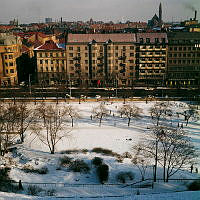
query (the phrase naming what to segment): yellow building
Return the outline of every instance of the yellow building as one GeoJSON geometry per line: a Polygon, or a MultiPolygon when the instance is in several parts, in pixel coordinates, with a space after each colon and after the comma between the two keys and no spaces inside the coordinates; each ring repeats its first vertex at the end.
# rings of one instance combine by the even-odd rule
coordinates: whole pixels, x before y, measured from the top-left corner
{"type": "Polygon", "coordinates": [[[37,60],[37,77],[39,84],[41,84],[45,86],[63,83],[66,83],[67,79],[66,59],[65,49],[61,47],[57,44],[55,43],[51,40],[47,41],[42,45],[35,49],[37,60]]]}
{"type": "Polygon", "coordinates": [[[0,36],[0,86],[4,86],[15,85],[18,83],[17,73],[16,58],[18,58],[20,56],[21,48],[21,40],[17,37],[13,35],[4,33],[1,33],[0,36]]]}
{"type": "Polygon", "coordinates": [[[91,86],[105,87],[126,86],[132,86],[135,79],[135,40],[135,34],[69,34],[67,38],[66,51],[67,67],[68,79],[72,80],[74,85],[91,86]]]}

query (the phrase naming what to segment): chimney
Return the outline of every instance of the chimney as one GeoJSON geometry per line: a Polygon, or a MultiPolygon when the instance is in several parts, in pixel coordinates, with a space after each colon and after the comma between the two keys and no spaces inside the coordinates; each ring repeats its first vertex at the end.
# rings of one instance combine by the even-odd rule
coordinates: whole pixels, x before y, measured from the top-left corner
{"type": "Polygon", "coordinates": [[[195,15],[194,20],[198,19],[197,18],[197,10],[195,10],[195,15]]]}

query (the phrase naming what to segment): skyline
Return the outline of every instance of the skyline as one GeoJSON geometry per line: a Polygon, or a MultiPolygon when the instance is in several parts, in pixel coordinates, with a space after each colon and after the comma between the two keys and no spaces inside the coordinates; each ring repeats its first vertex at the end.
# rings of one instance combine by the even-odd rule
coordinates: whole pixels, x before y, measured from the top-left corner
{"type": "Polygon", "coordinates": [[[15,18],[19,19],[20,24],[21,23],[44,22],[45,17],[49,17],[53,19],[53,21],[60,19],[62,16],[64,21],[84,21],[88,20],[92,18],[97,21],[112,21],[116,22],[119,21],[126,22],[127,20],[134,21],[142,21],[146,22],[153,17],[154,13],[158,14],[158,9],[160,1],[162,3],[163,13],[163,21],[180,21],[195,17],[194,16],[194,10],[198,10],[197,18],[200,19],[200,1],[196,0],[72,0],[27,0],[18,0],[14,3],[13,0],[1,0],[0,15],[0,23],[7,23],[15,18]]]}

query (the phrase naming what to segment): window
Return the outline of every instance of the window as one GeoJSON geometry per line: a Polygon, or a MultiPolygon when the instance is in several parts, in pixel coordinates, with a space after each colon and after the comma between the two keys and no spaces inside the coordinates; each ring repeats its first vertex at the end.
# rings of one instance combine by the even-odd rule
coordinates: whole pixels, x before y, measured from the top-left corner
{"type": "Polygon", "coordinates": [[[51,60],[51,64],[53,64],[53,60],[51,60]]]}
{"type": "Polygon", "coordinates": [[[174,51],[177,51],[177,47],[174,47],[174,51]]]}
{"type": "Polygon", "coordinates": [[[162,43],[166,43],[166,39],[164,38],[162,38],[162,43]]]}
{"type": "Polygon", "coordinates": [[[132,66],[130,66],[130,70],[133,70],[135,68],[132,66]]]}
{"type": "Polygon", "coordinates": [[[85,46],[85,50],[88,50],[88,48],[89,47],[85,46]]]}
{"type": "Polygon", "coordinates": [[[85,70],[88,70],[88,66],[87,67],[86,65],[85,70]]]}
{"type": "Polygon", "coordinates": [[[53,53],[50,53],[50,57],[53,57],[53,53]]]}
{"type": "Polygon", "coordinates": [[[115,46],[115,50],[118,50],[118,46],[115,46]]]}
{"type": "Polygon", "coordinates": [[[118,53],[115,53],[115,56],[118,57],[118,53]]]}
{"type": "Polygon", "coordinates": [[[88,53],[85,53],[85,57],[88,57],[88,53]]]}
{"type": "Polygon", "coordinates": [[[159,38],[155,38],[155,43],[159,43],[159,38]]]}
{"type": "Polygon", "coordinates": [[[80,52],[80,47],[77,47],[77,51],[80,52]]]}
{"type": "Polygon", "coordinates": [[[43,60],[40,60],[40,64],[43,64],[43,60]]]}
{"type": "Polygon", "coordinates": [[[115,70],[118,70],[118,66],[115,66],[115,70]]]}
{"type": "Polygon", "coordinates": [[[134,50],[134,46],[130,46],[130,50],[134,50]]]}
{"type": "Polygon", "coordinates": [[[42,53],[40,53],[39,56],[42,57],[42,53]]]}
{"type": "Polygon", "coordinates": [[[129,60],[130,63],[134,63],[134,60],[129,60]]]}
{"type": "Polygon", "coordinates": [[[88,64],[88,60],[85,60],[85,64],[88,64]]]}
{"type": "Polygon", "coordinates": [[[125,51],[126,50],[126,46],[123,46],[123,51],[125,51]]]}
{"type": "Polygon", "coordinates": [[[9,66],[13,66],[14,65],[12,61],[11,63],[10,61],[9,66]]]}
{"type": "Polygon", "coordinates": [[[70,64],[73,64],[73,60],[70,60],[70,64]]]}
{"type": "Polygon", "coordinates": [[[146,38],[146,43],[150,43],[150,38],[146,38]]]}
{"type": "Polygon", "coordinates": [[[14,73],[14,69],[10,69],[10,73],[14,73]]]}
{"type": "Polygon", "coordinates": [[[49,54],[45,53],[45,57],[48,57],[48,55],[49,54]]]}
{"type": "Polygon", "coordinates": [[[133,57],[134,55],[134,53],[130,53],[130,57],[133,57]]]}
{"type": "Polygon", "coordinates": [[[48,72],[48,67],[46,67],[46,71],[48,72]]]}
{"type": "Polygon", "coordinates": [[[92,56],[95,57],[95,53],[93,53],[92,56]]]}
{"type": "Polygon", "coordinates": [[[13,57],[14,56],[10,54],[9,57],[9,59],[12,59],[13,57]]]}
{"type": "Polygon", "coordinates": [[[92,60],[92,63],[95,64],[96,63],[95,60],[92,60]]]}
{"type": "Polygon", "coordinates": [[[73,57],[73,53],[69,53],[69,57],[73,57]]]}
{"type": "Polygon", "coordinates": [[[72,48],[70,45],[69,50],[73,50],[73,46],[72,48]]]}
{"type": "Polygon", "coordinates": [[[51,71],[53,71],[53,67],[51,67],[51,71]]]}
{"type": "Polygon", "coordinates": [[[143,38],[140,38],[140,43],[142,44],[144,42],[143,38]]]}

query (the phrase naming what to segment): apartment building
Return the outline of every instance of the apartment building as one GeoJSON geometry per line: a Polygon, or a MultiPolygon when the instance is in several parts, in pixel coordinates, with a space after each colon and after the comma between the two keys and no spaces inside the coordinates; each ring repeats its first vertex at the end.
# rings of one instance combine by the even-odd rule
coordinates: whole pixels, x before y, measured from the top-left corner
{"type": "Polygon", "coordinates": [[[57,84],[66,83],[67,77],[66,61],[66,57],[65,48],[62,46],[55,43],[51,40],[44,42],[46,43],[38,47],[34,50],[36,55],[37,61],[37,75],[38,83],[44,86],[52,85],[57,84]]]}
{"type": "Polygon", "coordinates": [[[100,87],[132,86],[135,80],[135,44],[136,40],[135,38],[135,34],[68,34],[66,48],[67,69],[70,80],[73,81],[73,85],[78,85],[100,87]]]}
{"type": "Polygon", "coordinates": [[[20,56],[21,48],[21,40],[17,37],[11,34],[4,33],[0,33],[0,86],[8,86],[15,85],[18,83],[17,72],[16,59],[20,56]]]}
{"type": "Polygon", "coordinates": [[[165,77],[167,65],[167,57],[168,43],[167,34],[165,33],[137,33],[136,36],[136,74],[137,82],[147,86],[154,85],[154,86],[159,85],[165,85],[165,77]]]}
{"type": "Polygon", "coordinates": [[[200,33],[190,32],[177,32],[175,33],[168,33],[169,46],[168,55],[167,81],[167,85],[171,87],[196,87],[200,85],[200,33]]]}

